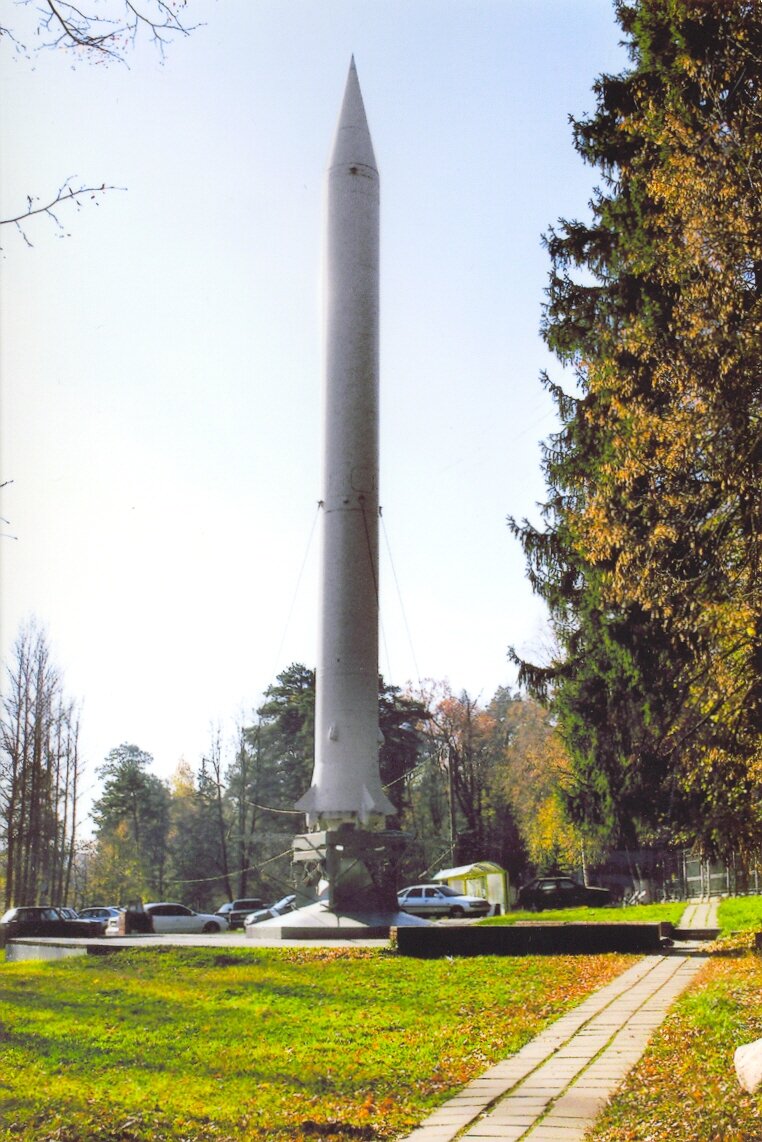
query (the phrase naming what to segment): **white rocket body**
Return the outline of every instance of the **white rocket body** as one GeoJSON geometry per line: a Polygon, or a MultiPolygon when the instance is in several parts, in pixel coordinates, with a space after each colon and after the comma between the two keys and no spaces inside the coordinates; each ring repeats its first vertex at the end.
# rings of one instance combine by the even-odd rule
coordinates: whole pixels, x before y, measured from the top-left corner
{"type": "Polygon", "coordinates": [[[325,340],[322,568],[320,629],[316,681],[315,761],[311,789],[296,805],[307,813],[308,827],[330,829],[342,823],[377,823],[395,810],[381,788],[379,769],[378,679],[379,359],[379,177],[353,59],[350,68],[328,173],[325,264],[325,340]]]}

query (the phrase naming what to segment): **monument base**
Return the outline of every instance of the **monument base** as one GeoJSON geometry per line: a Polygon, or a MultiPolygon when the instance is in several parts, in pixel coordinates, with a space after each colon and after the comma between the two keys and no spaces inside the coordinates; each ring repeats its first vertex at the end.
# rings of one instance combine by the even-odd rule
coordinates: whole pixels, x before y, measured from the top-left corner
{"type": "Polygon", "coordinates": [[[288,914],[245,927],[246,937],[254,941],[289,940],[313,940],[317,941],[342,940],[387,940],[392,929],[411,926],[430,926],[430,921],[398,911],[390,912],[369,910],[348,912],[332,910],[326,901],[319,901],[288,914]]]}
{"type": "Polygon", "coordinates": [[[401,855],[409,840],[408,836],[398,831],[362,829],[350,823],[342,823],[338,827],[297,836],[293,843],[293,862],[301,873],[305,888],[317,901],[288,914],[246,927],[246,936],[253,939],[387,939],[393,927],[428,926],[429,922],[400,911],[397,900],[398,871],[401,855]]]}
{"type": "Polygon", "coordinates": [[[398,873],[401,856],[409,841],[408,835],[396,830],[376,830],[360,828],[351,823],[342,823],[336,827],[296,836],[293,842],[293,861],[303,880],[305,887],[311,889],[314,896],[327,901],[328,908],[339,915],[394,914],[398,912],[397,893],[398,873]]]}

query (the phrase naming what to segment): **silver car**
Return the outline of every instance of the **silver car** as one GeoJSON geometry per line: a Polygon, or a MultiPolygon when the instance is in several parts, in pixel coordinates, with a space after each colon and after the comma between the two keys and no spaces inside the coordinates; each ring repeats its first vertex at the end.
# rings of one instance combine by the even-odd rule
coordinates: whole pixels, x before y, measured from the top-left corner
{"type": "Polygon", "coordinates": [[[93,906],[80,909],[78,913],[78,918],[101,920],[106,924],[110,919],[119,915],[119,909],[115,906],[93,906]]]}
{"type": "Polygon", "coordinates": [[[245,926],[247,927],[281,915],[286,914],[296,909],[296,895],[289,895],[267,908],[258,909],[246,916],[245,921],[245,926]]]}
{"type": "Polygon", "coordinates": [[[491,903],[485,899],[461,894],[448,885],[434,884],[407,887],[398,893],[398,906],[404,912],[423,917],[484,917],[491,911],[491,903]]]}

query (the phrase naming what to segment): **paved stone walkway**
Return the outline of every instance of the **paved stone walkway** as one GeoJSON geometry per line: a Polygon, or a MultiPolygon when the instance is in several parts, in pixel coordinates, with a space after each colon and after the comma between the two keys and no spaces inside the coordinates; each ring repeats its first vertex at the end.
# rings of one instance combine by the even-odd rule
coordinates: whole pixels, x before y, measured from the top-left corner
{"type": "MultiPolygon", "coordinates": [[[[661,1024],[671,1005],[702,966],[702,959],[693,955],[647,956],[540,1033],[516,1053],[471,1082],[408,1136],[409,1142],[452,1142],[456,1139],[513,1142],[575,1142],[582,1139],[607,1101],[642,1055],[654,1030],[661,1024]]],[[[716,928],[717,901],[691,903],[681,917],[680,928],[716,928]]]]}
{"type": "Polygon", "coordinates": [[[686,908],[682,915],[679,927],[684,928],[709,929],[717,927],[717,916],[718,898],[712,898],[707,900],[691,902],[686,908]]]}

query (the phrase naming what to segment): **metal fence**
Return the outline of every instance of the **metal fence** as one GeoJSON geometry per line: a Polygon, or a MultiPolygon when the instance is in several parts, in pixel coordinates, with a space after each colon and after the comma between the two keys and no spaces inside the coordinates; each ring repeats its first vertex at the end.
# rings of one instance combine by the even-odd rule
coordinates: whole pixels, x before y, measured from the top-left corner
{"type": "Polygon", "coordinates": [[[722,862],[705,860],[684,851],[653,848],[611,852],[604,863],[593,870],[593,882],[611,888],[615,898],[634,898],[653,901],[699,898],[715,895],[729,896],[755,894],[762,894],[762,868],[745,866],[739,861],[722,862]]]}
{"type": "Polygon", "coordinates": [[[736,895],[759,894],[762,890],[762,876],[759,868],[748,869],[737,865],[706,861],[699,858],[685,856],[683,878],[687,897],[700,897],[716,895],[736,895]]]}

